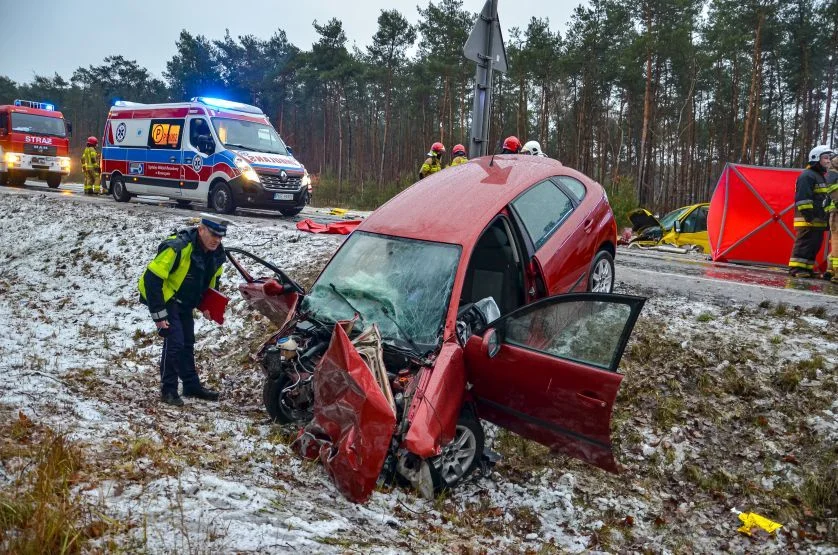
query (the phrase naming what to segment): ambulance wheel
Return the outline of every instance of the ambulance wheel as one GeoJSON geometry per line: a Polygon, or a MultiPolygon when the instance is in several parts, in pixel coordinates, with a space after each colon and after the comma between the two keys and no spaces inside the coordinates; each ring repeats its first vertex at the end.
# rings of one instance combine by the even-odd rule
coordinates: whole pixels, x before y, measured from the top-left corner
{"type": "Polygon", "coordinates": [[[110,181],[111,185],[110,187],[113,198],[118,202],[126,202],[130,200],[130,196],[125,185],[124,180],[121,175],[113,175],[110,181]]]}
{"type": "Polygon", "coordinates": [[[219,182],[212,190],[210,194],[210,207],[217,212],[227,214],[233,213],[235,209],[235,205],[231,189],[227,183],[219,182]]]}
{"type": "Polygon", "coordinates": [[[61,175],[47,175],[46,182],[49,188],[54,188],[52,189],[58,188],[61,182],[61,175]]]}
{"type": "Polygon", "coordinates": [[[280,208],[279,211],[280,211],[282,215],[289,217],[295,216],[300,213],[302,209],[301,207],[296,207],[298,208],[280,208]]]}

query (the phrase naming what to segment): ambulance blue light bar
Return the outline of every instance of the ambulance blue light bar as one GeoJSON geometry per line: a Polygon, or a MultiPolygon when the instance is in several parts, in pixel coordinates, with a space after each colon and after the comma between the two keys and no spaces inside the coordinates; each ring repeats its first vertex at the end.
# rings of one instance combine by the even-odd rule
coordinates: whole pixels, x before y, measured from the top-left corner
{"type": "Polygon", "coordinates": [[[13,101],[15,106],[25,107],[44,110],[49,111],[54,111],[55,107],[52,103],[48,103],[17,99],[13,101]]]}
{"type": "Polygon", "coordinates": [[[194,102],[198,102],[213,107],[221,109],[232,110],[245,113],[261,115],[265,113],[258,107],[242,103],[235,102],[222,99],[206,97],[195,97],[191,99],[194,102]]]}

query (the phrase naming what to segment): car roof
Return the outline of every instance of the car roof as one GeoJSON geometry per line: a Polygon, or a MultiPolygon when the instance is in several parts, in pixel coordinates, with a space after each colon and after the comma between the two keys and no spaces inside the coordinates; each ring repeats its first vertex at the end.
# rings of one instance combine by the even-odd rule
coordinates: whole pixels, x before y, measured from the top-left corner
{"type": "Polygon", "coordinates": [[[390,200],[371,214],[358,229],[369,232],[432,241],[467,245],[476,240],[492,218],[516,197],[532,185],[550,176],[567,175],[577,178],[589,187],[596,184],[581,173],[566,167],[554,159],[524,155],[496,155],[490,167],[491,157],[480,157],[455,167],[447,168],[419,181],[390,200]]]}

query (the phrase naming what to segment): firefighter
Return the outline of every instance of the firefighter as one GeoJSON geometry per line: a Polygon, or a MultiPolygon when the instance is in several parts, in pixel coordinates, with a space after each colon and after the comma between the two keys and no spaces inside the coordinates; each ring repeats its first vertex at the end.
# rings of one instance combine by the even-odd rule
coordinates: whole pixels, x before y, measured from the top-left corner
{"type": "Polygon", "coordinates": [[[797,232],[789,264],[790,275],[794,277],[813,277],[814,273],[815,258],[821,247],[827,224],[825,211],[827,187],[825,177],[832,151],[829,146],[819,145],[810,150],[807,167],[797,180],[795,190],[795,203],[794,226],[797,232]]]}
{"type": "Polygon", "coordinates": [[[522,145],[519,139],[515,136],[509,136],[504,140],[502,148],[501,154],[516,154],[521,151],[522,145]]]}
{"type": "Polygon", "coordinates": [[[446,151],[445,146],[440,142],[434,142],[431,148],[427,155],[428,157],[424,162],[420,169],[419,175],[420,179],[424,178],[443,169],[441,159],[446,151]]]}
{"type": "Polygon", "coordinates": [[[838,283],[838,153],[833,152],[831,156],[831,166],[826,176],[827,191],[828,197],[826,209],[830,233],[830,253],[829,257],[831,278],[832,283],[838,283]]]}
{"type": "Polygon", "coordinates": [[[87,145],[82,155],[82,167],[84,174],[84,194],[100,194],[101,192],[99,175],[100,169],[99,154],[97,150],[98,141],[96,137],[90,136],[87,140],[87,145]]]}
{"type": "MultiPolygon", "coordinates": [[[[210,214],[202,214],[199,226],[176,232],[159,245],[157,254],[140,278],[138,286],[142,303],[147,305],[159,334],[163,339],[163,350],[160,365],[161,387],[161,402],[178,407],[184,404],[178,393],[178,377],[183,382],[183,396],[212,401],[218,400],[219,393],[206,388],[202,385],[195,366],[194,345],[195,338],[193,312],[199,304],[208,288],[218,288],[225,256],[221,242],[227,231],[228,220],[210,214]]],[[[204,311],[203,316],[209,318],[209,314],[204,311]]]]}
{"type": "Polygon", "coordinates": [[[528,154],[533,156],[548,157],[542,150],[539,141],[531,140],[524,144],[522,148],[522,154],[528,154]]]}
{"type": "Polygon", "coordinates": [[[468,161],[465,148],[462,144],[458,144],[453,147],[452,154],[453,158],[450,165],[452,167],[457,166],[464,163],[468,161]]]}

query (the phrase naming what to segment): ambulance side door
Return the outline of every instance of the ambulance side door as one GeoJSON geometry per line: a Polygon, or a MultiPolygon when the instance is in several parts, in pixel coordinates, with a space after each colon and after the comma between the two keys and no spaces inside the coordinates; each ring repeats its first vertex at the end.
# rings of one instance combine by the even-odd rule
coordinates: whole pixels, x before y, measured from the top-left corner
{"type": "Polygon", "coordinates": [[[181,150],[183,130],[185,120],[180,118],[151,119],[148,140],[148,151],[143,180],[147,194],[177,198],[181,197],[181,181],[183,154],[181,150]]]}
{"type": "Polygon", "coordinates": [[[211,132],[209,122],[204,115],[190,116],[187,121],[186,132],[182,142],[183,161],[181,179],[183,183],[181,190],[183,199],[202,200],[207,200],[207,181],[211,176],[215,150],[217,144],[211,132]]]}

